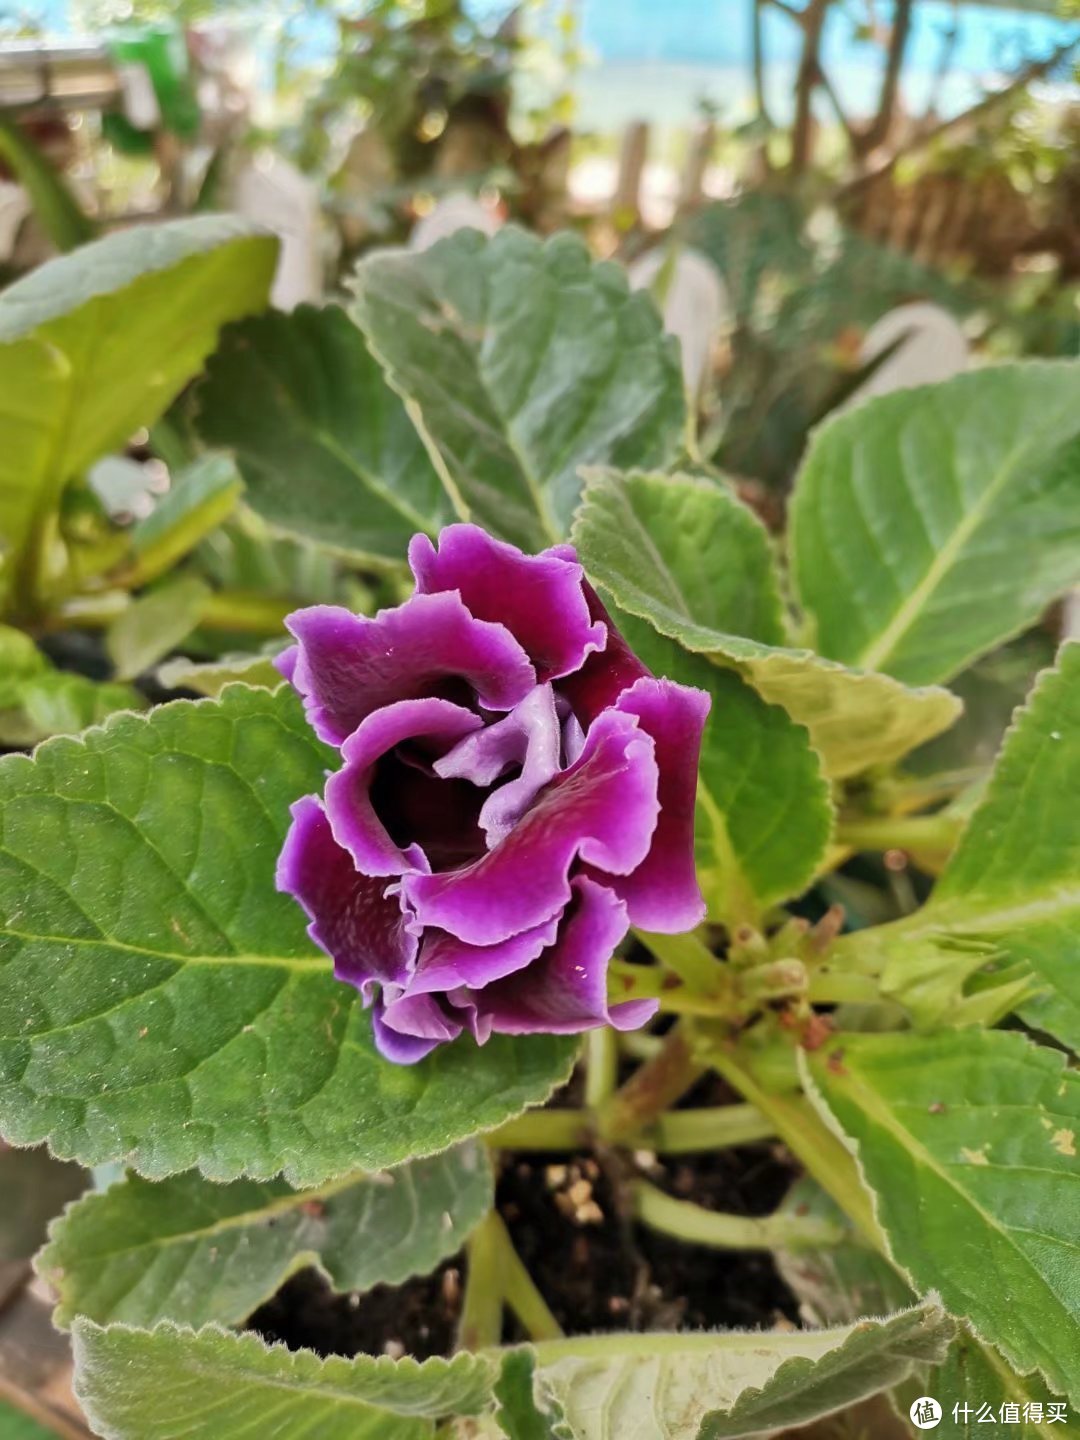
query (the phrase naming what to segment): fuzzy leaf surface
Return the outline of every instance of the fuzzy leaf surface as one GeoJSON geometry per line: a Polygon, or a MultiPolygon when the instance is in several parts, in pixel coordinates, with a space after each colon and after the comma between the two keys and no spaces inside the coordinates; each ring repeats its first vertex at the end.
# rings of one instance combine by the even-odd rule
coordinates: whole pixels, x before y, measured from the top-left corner
{"type": "Polygon", "coordinates": [[[78,1314],[105,1325],[116,1321],[149,1328],[164,1318],[196,1328],[213,1320],[229,1326],[241,1322],[276,1291],[288,1276],[310,1265],[318,1266],[338,1291],[365,1290],[378,1283],[399,1284],[411,1276],[426,1273],[458,1248],[492,1204],[492,1174],[482,1147],[466,1146],[383,1173],[348,1176],[313,1190],[296,1191],[282,1180],[213,1184],[193,1171],[152,1184],[132,1174],[103,1192],[88,1194],[50,1228],[50,1243],[37,1259],[37,1268],[60,1299],[53,1321],[65,1329],[78,1314]]]}
{"type": "Polygon", "coordinates": [[[74,1326],[75,1391],[96,1432],[109,1440],[239,1440],[256,1432],[267,1440],[295,1440],[317,1434],[324,1440],[431,1440],[438,1417],[478,1412],[488,1403],[495,1372],[491,1360],[462,1353],[448,1361],[436,1357],[423,1362],[366,1356],[321,1359],[309,1350],[291,1352],[281,1345],[267,1346],[254,1334],[235,1334],[213,1325],[196,1331],[166,1323],[147,1331],[118,1325],[103,1328],[83,1319],[74,1326]]]}
{"type": "Polygon", "coordinates": [[[765,532],[739,502],[719,485],[692,479],[634,472],[620,476],[608,471],[590,477],[572,535],[590,578],[622,609],[647,621],[664,635],[720,667],[737,670],[767,702],[783,707],[795,722],[805,726],[832,779],[895,759],[952,724],[960,705],[948,692],[938,688],[912,690],[886,675],[856,672],[812,653],[782,646],[776,581],[765,532]],[[747,589],[733,592],[721,583],[712,591],[703,579],[730,574],[742,575],[747,589]]]}
{"type": "Polygon", "coordinates": [[[392,384],[417,417],[438,469],[470,518],[501,537],[532,550],[565,537],[580,491],[579,467],[591,464],[664,466],[674,458],[683,438],[685,411],[681,370],[674,341],[663,335],[659,315],[647,295],[630,292],[623,269],[608,262],[594,263],[580,238],[564,233],[543,242],[515,227],[506,227],[490,240],[473,231],[462,231],[422,253],[374,255],[362,261],[356,273],[353,313],[392,384]]]}
{"type": "Polygon", "coordinates": [[[314,1186],[361,1167],[369,1172],[443,1150],[543,1099],[569,1072],[576,1041],[546,1036],[444,1048],[415,1067],[397,1067],[378,1056],[357,991],[334,978],[329,959],[312,946],[300,908],[274,888],[274,869],[294,799],[321,789],[331,754],[313,738],[294,695],[236,685],[215,701],[173,702],[144,717],[122,716],[76,740],[47,741],[31,758],[11,755],[0,762],[0,1128],[18,1145],[47,1141],[55,1154],[93,1165],[119,1159],[152,1179],[197,1167],[213,1180],[284,1175],[293,1185],[314,1186]]]}
{"type": "Polygon", "coordinates": [[[1038,1369],[1050,1386],[1076,1400],[1080,1392],[1080,1272],[1074,1260],[1080,1241],[1080,1163],[1075,1142],[1080,1131],[1080,1073],[1065,1068],[1062,1054],[1036,1045],[1018,1032],[967,1030],[922,1037],[911,1034],[850,1035],[807,1058],[805,1069],[819,1106],[846,1137],[876,1198],[877,1212],[895,1259],[917,1289],[936,1287],[950,1313],[968,1320],[980,1338],[998,1347],[1021,1374],[1038,1369]]]}
{"type": "Polygon", "coordinates": [[[723,1333],[676,1336],[632,1335],[568,1342],[565,1354],[550,1364],[543,1346],[534,1389],[541,1409],[553,1409],[560,1419],[553,1432],[570,1440],[728,1440],[805,1424],[902,1381],[916,1365],[942,1358],[952,1332],[953,1324],[937,1305],[928,1303],[881,1320],[863,1320],[837,1329],[783,1333],[723,1333]]]}
{"type": "Polygon", "coordinates": [[[246,501],[276,529],[378,561],[402,563],[409,538],[418,531],[436,533],[455,513],[401,398],[388,386],[359,329],[340,307],[301,305],[289,314],[269,313],[229,328],[209,365],[198,395],[198,429],[208,443],[232,449],[246,485],[246,501]]]}
{"type": "Polygon", "coordinates": [[[815,435],[796,485],[791,518],[793,569],[798,595],[815,622],[817,647],[824,655],[860,669],[884,671],[914,686],[946,681],[976,658],[1035,621],[1051,600],[1080,580],[1080,361],[1014,363],[980,369],[941,383],[878,397],[830,420],[815,435]]]}

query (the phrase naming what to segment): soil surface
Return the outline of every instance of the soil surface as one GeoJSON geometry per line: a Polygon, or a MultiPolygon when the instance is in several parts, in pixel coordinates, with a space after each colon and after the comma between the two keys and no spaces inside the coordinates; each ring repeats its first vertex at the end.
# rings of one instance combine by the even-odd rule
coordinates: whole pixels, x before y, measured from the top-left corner
{"type": "MultiPolygon", "coordinates": [[[[748,1215],[769,1214],[780,1202],[794,1175],[790,1156],[777,1144],[760,1145],[685,1157],[526,1154],[502,1154],[496,1201],[522,1259],[565,1332],[691,1328],[764,1328],[797,1320],[797,1306],[768,1253],[719,1251],[659,1235],[621,1216],[618,1201],[620,1173],[640,1173],[670,1193],[712,1209],[748,1215]]],[[[444,1262],[435,1273],[397,1286],[379,1286],[362,1295],[337,1295],[314,1270],[299,1274],[253,1316],[248,1325],[266,1339],[327,1354],[411,1354],[421,1359],[452,1350],[464,1277],[463,1254],[444,1262]]],[[[510,1317],[504,1340],[526,1339],[510,1317]]],[[[718,1103],[713,1093],[687,1097],[699,1104],[718,1103]]]]}

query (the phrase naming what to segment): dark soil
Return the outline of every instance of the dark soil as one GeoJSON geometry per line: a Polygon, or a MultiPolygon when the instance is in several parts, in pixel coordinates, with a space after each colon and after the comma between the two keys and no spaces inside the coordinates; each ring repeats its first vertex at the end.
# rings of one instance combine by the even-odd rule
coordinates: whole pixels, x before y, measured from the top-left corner
{"type": "MultiPolygon", "coordinates": [[[[779,1145],[764,1145],[663,1160],[642,1153],[636,1156],[503,1154],[496,1199],[520,1256],[566,1333],[677,1328],[770,1328],[780,1320],[796,1321],[797,1306],[768,1253],[720,1251],[686,1244],[648,1230],[620,1216],[616,1196],[621,1165],[634,1168],[671,1193],[716,1210],[759,1216],[775,1209],[793,1178],[791,1160],[779,1145]]],[[[430,1275],[396,1286],[379,1286],[363,1295],[337,1296],[314,1270],[295,1276],[248,1324],[266,1339],[327,1354],[412,1354],[420,1358],[449,1352],[453,1345],[464,1275],[464,1257],[459,1254],[430,1275]]],[[[524,1339],[510,1318],[504,1339],[524,1339]]],[[[717,1103],[711,1095],[693,1098],[699,1103],[717,1103]]]]}

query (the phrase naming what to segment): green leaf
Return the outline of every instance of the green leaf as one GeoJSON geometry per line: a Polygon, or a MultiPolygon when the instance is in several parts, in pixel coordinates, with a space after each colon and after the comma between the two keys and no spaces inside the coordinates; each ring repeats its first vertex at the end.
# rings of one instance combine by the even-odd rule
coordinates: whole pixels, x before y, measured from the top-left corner
{"type": "Polygon", "coordinates": [[[48,1221],[85,1189],[89,1177],[80,1167],[55,1160],[43,1149],[18,1150],[0,1146],[0,1263],[31,1258],[44,1239],[48,1221]]]}
{"type": "Polygon", "coordinates": [[[57,671],[29,637],[11,627],[0,625],[0,744],[15,747],[27,747],[56,734],[75,733],[121,709],[144,709],[146,699],[129,685],[95,681],[78,673],[57,671]]]}
{"type": "Polygon", "coordinates": [[[160,666],[157,672],[158,682],[167,689],[189,689],[205,696],[216,697],[228,683],[237,682],[252,686],[274,689],[281,683],[281,676],[273,664],[273,655],[283,647],[275,643],[272,651],[265,653],[228,653],[214,660],[194,661],[182,656],[168,661],[160,666]]]}
{"type": "Polygon", "coordinates": [[[903,1380],[915,1366],[942,1358],[954,1326],[937,1304],[929,1302],[880,1321],[866,1319],[832,1330],[777,1333],[649,1334],[592,1337],[538,1346],[540,1365],[534,1386],[541,1410],[555,1407],[570,1440],[728,1440],[801,1425],[855,1403],[903,1380]]]}
{"type": "Polygon", "coordinates": [[[0,624],[0,710],[19,706],[21,688],[25,680],[48,671],[49,662],[30,637],[16,628],[0,624]]]}
{"type": "Polygon", "coordinates": [[[234,219],[206,217],[120,231],[41,267],[0,294],[0,391],[6,442],[0,455],[0,529],[7,547],[0,561],[0,605],[18,589],[22,603],[30,603],[40,588],[49,523],[64,486],[104,454],[123,447],[137,427],[153,422],[201,366],[222,324],[265,306],[276,257],[276,242],[234,219]]]}
{"type": "Polygon", "coordinates": [[[293,800],[321,788],[333,753],[315,741],[292,692],[230,686],[218,701],[174,702],[144,716],[121,716],[77,740],[50,740],[29,757],[0,760],[0,1129],[20,1145],[47,1140],[54,1153],[92,1165],[120,1159],[152,1179],[196,1167],[215,1180],[285,1174],[292,1184],[313,1186],[361,1167],[370,1171],[436,1153],[541,1101],[569,1074],[576,1038],[496,1037],[486,1046],[452,1044],[412,1068],[387,1063],[374,1051],[369,1020],[353,987],[334,979],[328,958],[312,947],[299,906],[274,888],[274,871],[293,800]]]}
{"type": "Polygon", "coordinates": [[[935,1434],[943,1440],[979,1440],[987,1435],[984,1407],[988,1405],[997,1423],[1008,1425],[1007,1434],[1015,1440],[1032,1440],[1059,1433],[1045,1423],[1057,1398],[1045,1386],[1038,1375],[1018,1376],[992,1347],[981,1345],[965,1326],[961,1326],[944,1362],[905,1382],[894,1395],[895,1408],[905,1418],[914,1400],[926,1395],[939,1399],[944,1414],[935,1434]],[[1009,1405],[1016,1407],[1012,1412],[1002,1408],[1009,1405]],[[979,1413],[984,1412],[984,1420],[978,1421],[979,1413]]]}
{"type": "Polygon", "coordinates": [[[143,585],[165,573],[230,516],[235,508],[243,487],[234,465],[223,456],[207,456],[175,473],[169,490],[148,516],[133,527],[130,535],[133,561],[128,583],[143,585]]]}
{"type": "Polygon", "coordinates": [[[1022,1007],[1026,1019],[1074,1047],[1080,1047],[1080,815],[1075,801],[1080,780],[1080,643],[1062,647],[1056,669],[1044,672],[1023,711],[1019,710],[985,794],[928,903],[908,918],[840,941],[840,951],[875,958],[887,991],[916,1007],[927,1022],[950,1015],[967,978],[993,961],[1008,978],[1018,966],[1020,979],[1032,973],[1041,992],[1022,1007]]]}
{"type": "Polygon", "coordinates": [[[111,624],[105,638],[106,651],[120,679],[131,679],[150,668],[188,637],[198,624],[211,594],[210,587],[195,575],[178,575],[167,580],[133,600],[111,624]]]}
{"type": "Polygon", "coordinates": [[[791,540],[798,595],[816,625],[816,646],[828,657],[862,669],[885,671],[913,685],[947,680],[978,656],[1031,624],[1052,600],[1080,579],[1080,361],[1011,364],[983,369],[934,385],[876,398],[824,424],[809,448],[792,503],[791,540]]]}
{"type": "Polygon", "coordinates": [[[1080,1170],[1075,1139],[1080,1131],[1080,1074],[1065,1069],[1062,1054],[1034,1045],[1018,1032],[970,1030],[924,1038],[910,1034],[844,1036],[842,1042],[807,1058],[805,1067],[817,1104],[837,1125],[858,1158],[895,1260],[917,1288],[936,1287],[950,1313],[967,1319],[981,1338],[997,1346],[1021,1373],[1037,1368],[1050,1385],[1076,1400],[1080,1393],[1080,1272],[1074,1257],[1080,1242],[1080,1170]]]}
{"type": "Polygon", "coordinates": [[[256,1432],[274,1436],[274,1440],[296,1440],[316,1434],[323,1440],[430,1440],[440,1416],[478,1413],[489,1400],[495,1370],[490,1360],[462,1353],[449,1360],[434,1358],[422,1363],[361,1355],[349,1360],[334,1356],[323,1361],[310,1351],[291,1352],[279,1345],[267,1347],[253,1334],[236,1335],[213,1325],[196,1332],[166,1322],[149,1331],[115,1325],[103,1328],[81,1319],[74,1328],[75,1391],[94,1429],[111,1440],[239,1440],[256,1432]]]}
{"type": "Polygon", "coordinates": [[[198,427],[205,441],[232,449],[246,484],[248,503],[276,528],[334,548],[385,562],[401,563],[410,537],[419,530],[434,533],[455,514],[403,402],[388,386],[359,329],[340,308],[303,306],[286,315],[271,313],[226,330],[198,394],[198,427]]]}
{"type": "Polygon", "coordinates": [[[132,1174],[103,1192],[88,1195],[51,1226],[49,1246],[37,1257],[37,1269],[59,1298],[53,1322],[65,1329],[78,1314],[104,1325],[116,1321],[148,1328],[164,1318],[195,1327],[211,1321],[237,1325],[274,1293],[289,1275],[312,1264],[318,1266],[337,1290],[366,1290],[379,1283],[399,1284],[414,1274],[425,1274],[458,1249],[492,1204],[492,1177],[484,1149],[474,1144],[376,1175],[354,1174],[312,1190],[298,1191],[279,1180],[214,1185],[194,1171],[152,1184],[132,1174]]]}
{"type": "Polygon", "coordinates": [[[565,536],[580,492],[579,468],[588,464],[664,466],[678,453],[685,424],[683,385],[675,341],[663,335],[658,314],[647,294],[630,293],[624,272],[612,263],[593,263],[581,239],[564,232],[545,241],[508,226],[491,239],[465,230],[421,253],[376,254],[362,261],[356,274],[354,314],[393,386],[415,413],[441,475],[473,520],[505,538],[533,550],[565,536]]]}
{"type": "Polygon", "coordinates": [[[554,1428],[558,1418],[541,1412],[537,1407],[534,1396],[534,1383],[536,1368],[536,1353],[529,1346],[507,1351],[504,1355],[500,1371],[493,1392],[498,1403],[495,1418],[497,1425],[496,1433],[510,1440],[557,1440],[558,1431],[554,1428]]]}
{"type": "Polygon", "coordinates": [[[635,472],[623,477],[607,471],[590,477],[572,535],[590,578],[623,610],[650,622],[658,631],[720,667],[737,670],[767,702],[783,707],[795,722],[805,726],[832,779],[846,777],[872,765],[892,761],[950,725],[960,709],[956,699],[941,689],[911,690],[885,675],[859,673],[807,652],[780,647],[777,589],[766,535],[747,510],[722,487],[690,479],[635,472]],[[710,583],[730,573],[744,577],[747,591],[710,583]]]}
{"type": "Polygon", "coordinates": [[[28,1414],[0,1400],[0,1440],[55,1440],[56,1431],[49,1429],[45,1429],[28,1414]]]}
{"type": "Polygon", "coordinates": [[[663,636],[642,620],[616,612],[613,617],[634,650],[655,673],[707,691],[713,700],[703,737],[695,821],[695,846],[699,879],[712,920],[757,923],[768,906],[801,893],[809,884],[828,847],[834,814],[821,763],[804,728],[793,722],[784,709],[767,703],[735,672],[722,670],[663,636]]]}

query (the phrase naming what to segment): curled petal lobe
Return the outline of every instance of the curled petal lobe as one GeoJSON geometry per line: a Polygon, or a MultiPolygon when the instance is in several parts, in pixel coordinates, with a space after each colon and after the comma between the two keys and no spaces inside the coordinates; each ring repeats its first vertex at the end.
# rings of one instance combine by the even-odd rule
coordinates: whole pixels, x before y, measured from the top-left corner
{"type": "MultiPolygon", "coordinates": [[[[428,835],[461,834],[469,822],[465,804],[453,805],[461,798],[457,789],[431,777],[418,763],[396,763],[390,772],[391,795],[387,797],[388,816],[378,814],[373,799],[377,763],[408,741],[421,753],[431,749],[437,755],[484,725],[476,713],[446,700],[432,698],[394,702],[366,717],[342,747],[343,768],[328,778],[325,793],[326,812],[336,841],[348,851],[356,867],[369,876],[396,876],[410,870],[431,868],[423,841],[428,835]],[[387,818],[397,832],[397,839],[387,827],[387,818]]],[[[475,829],[478,803],[472,806],[471,825],[475,829]]]]}
{"type": "Polygon", "coordinates": [[[505,626],[473,618],[455,592],[432,595],[415,595],[399,606],[366,618],[338,606],[320,605],[292,613],[285,622],[298,643],[277,659],[278,668],[301,694],[315,733],[327,743],[340,745],[367,716],[394,702],[442,693],[457,683],[461,690],[473,690],[482,706],[498,711],[511,709],[536,683],[535,671],[523,649],[505,626]]]}
{"type": "Polygon", "coordinates": [[[451,995],[451,1001],[469,1015],[469,1026],[481,1042],[494,1031],[507,1034],[574,1033],[609,1023],[620,1029],[638,1028],[657,1011],[656,1000],[622,1002],[608,1008],[607,974],[610,957],[629,929],[625,906],[606,887],[582,875],[573,882],[573,896],[557,940],[534,964],[481,989],[451,995]]]}
{"type": "Polygon", "coordinates": [[[628,876],[612,881],[614,891],[625,900],[632,925],[659,933],[679,933],[693,928],[705,918],[705,905],[698,886],[694,858],[694,816],[701,740],[711,701],[706,692],[652,677],[639,680],[619,696],[615,709],[636,716],[642,729],[654,740],[659,780],[659,816],[648,853],[640,865],[628,876]]]}
{"type": "Polygon", "coordinates": [[[309,933],[314,942],[333,958],[336,977],[355,985],[369,1000],[375,983],[405,983],[415,958],[418,943],[407,930],[399,902],[385,896],[386,881],[356,872],[350,856],[334,839],[326,814],[316,796],[307,796],[292,806],[293,821],[277,866],[277,888],[294,896],[310,918],[309,933]]]}
{"type": "Polygon", "coordinates": [[[426,535],[415,536],[409,547],[409,561],[417,582],[417,594],[458,590],[467,609],[477,618],[503,624],[514,635],[534,663],[540,682],[563,676],[579,668],[587,654],[604,646],[607,636],[605,625],[591,617],[582,589],[583,571],[571,546],[561,546],[532,557],[470,524],[455,524],[441,531],[437,549],[426,535]]]}
{"type": "Polygon", "coordinates": [[[400,888],[420,927],[438,927],[472,944],[491,945],[547,920],[561,911],[571,897],[569,870],[576,858],[609,875],[630,875],[645,858],[658,817],[657,776],[654,741],[639,728],[636,717],[610,710],[598,717],[589,730],[580,759],[551,782],[501,843],[472,865],[440,875],[405,875],[400,888]]]}
{"type": "Polygon", "coordinates": [[[372,1007],[372,1024],[376,1046],[383,1056],[394,1063],[407,1065],[419,1062],[445,1041],[456,1038],[461,1028],[445,1027],[443,1033],[414,1034],[407,1028],[398,1028],[408,1024],[408,1015],[400,1012],[397,1017],[398,1024],[388,1023],[386,1016],[388,1008],[380,998],[372,1007]]]}
{"type": "Polygon", "coordinates": [[[555,941],[560,917],[556,916],[543,924],[523,931],[498,944],[487,946],[469,945],[444,932],[430,931],[425,937],[416,966],[406,986],[406,992],[411,995],[449,992],[460,987],[479,988],[501,979],[527,966],[555,941]]]}

